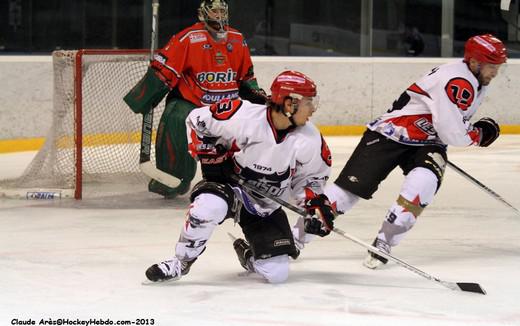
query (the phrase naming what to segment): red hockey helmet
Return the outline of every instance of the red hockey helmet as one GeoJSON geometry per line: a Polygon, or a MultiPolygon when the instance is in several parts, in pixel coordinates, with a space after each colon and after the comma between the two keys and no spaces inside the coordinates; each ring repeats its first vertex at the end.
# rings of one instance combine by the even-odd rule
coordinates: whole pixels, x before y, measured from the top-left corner
{"type": "Polygon", "coordinates": [[[468,62],[471,57],[478,61],[484,63],[497,64],[501,64],[506,62],[507,58],[507,52],[506,48],[503,43],[499,39],[494,36],[489,34],[480,35],[469,38],[465,44],[464,60],[468,62]]]}
{"type": "Polygon", "coordinates": [[[301,97],[316,97],[317,93],[317,88],[315,83],[308,77],[302,73],[296,71],[292,71],[284,71],[275,78],[271,86],[271,100],[273,103],[281,105],[286,97],[294,97],[295,95],[301,97]]]}

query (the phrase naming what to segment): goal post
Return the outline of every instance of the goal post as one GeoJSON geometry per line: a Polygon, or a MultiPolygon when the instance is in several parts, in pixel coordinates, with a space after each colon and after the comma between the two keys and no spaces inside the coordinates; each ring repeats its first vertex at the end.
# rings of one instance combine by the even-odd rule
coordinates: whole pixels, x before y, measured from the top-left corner
{"type": "MultiPolygon", "coordinates": [[[[139,158],[142,116],[132,112],[123,101],[123,97],[144,75],[148,67],[150,50],[105,50],[83,49],[85,50],[53,51],[53,101],[52,124],[43,146],[21,176],[13,179],[0,180],[0,195],[31,198],[43,198],[68,197],[81,198],[128,191],[136,185],[145,185],[149,179],[139,170],[139,158]]],[[[154,110],[154,120],[158,121],[164,109],[164,99],[154,110]]]]}

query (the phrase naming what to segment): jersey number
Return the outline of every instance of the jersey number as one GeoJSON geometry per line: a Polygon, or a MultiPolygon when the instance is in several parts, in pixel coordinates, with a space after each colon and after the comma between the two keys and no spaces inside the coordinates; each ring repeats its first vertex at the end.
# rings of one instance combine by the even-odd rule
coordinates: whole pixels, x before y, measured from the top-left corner
{"type": "Polygon", "coordinates": [[[240,108],[242,104],[242,100],[224,100],[222,101],[211,105],[210,110],[212,112],[212,116],[217,120],[227,120],[231,118],[240,108]]]}

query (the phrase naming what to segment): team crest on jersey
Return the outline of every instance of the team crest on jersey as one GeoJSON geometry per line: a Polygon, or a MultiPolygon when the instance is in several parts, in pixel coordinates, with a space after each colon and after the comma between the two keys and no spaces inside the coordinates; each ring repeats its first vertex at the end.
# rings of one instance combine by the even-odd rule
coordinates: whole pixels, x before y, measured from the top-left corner
{"type": "Polygon", "coordinates": [[[217,51],[216,56],[215,54],[215,59],[218,65],[223,65],[225,62],[226,57],[221,53],[223,52],[217,51]]]}
{"type": "Polygon", "coordinates": [[[458,77],[452,79],[446,84],[445,89],[447,95],[451,102],[455,104],[460,110],[466,111],[472,104],[475,96],[475,92],[471,83],[467,80],[463,78],[458,77]]]}
{"type": "Polygon", "coordinates": [[[205,34],[201,33],[193,33],[189,35],[190,43],[197,43],[207,41],[207,38],[205,34]]]}
{"type": "Polygon", "coordinates": [[[224,100],[210,106],[210,110],[214,119],[219,120],[228,120],[239,110],[242,105],[242,100],[224,100]]]}

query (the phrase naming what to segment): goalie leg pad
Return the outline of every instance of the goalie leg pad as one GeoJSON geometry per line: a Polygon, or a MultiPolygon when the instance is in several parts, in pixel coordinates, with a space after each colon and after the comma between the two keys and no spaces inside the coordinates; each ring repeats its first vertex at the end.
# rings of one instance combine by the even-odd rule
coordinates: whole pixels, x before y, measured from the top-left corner
{"type": "Polygon", "coordinates": [[[159,104],[159,103],[169,91],[169,87],[158,77],[156,71],[149,67],[147,71],[143,77],[123,98],[125,102],[133,112],[138,113],[146,114],[153,108],[159,104]]]}
{"type": "Polygon", "coordinates": [[[194,200],[188,212],[186,221],[180,235],[178,243],[176,245],[176,257],[182,261],[189,261],[195,259],[204,251],[206,244],[217,225],[223,222],[227,215],[228,207],[227,203],[222,198],[210,193],[200,193],[194,200]]]}
{"type": "Polygon", "coordinates": [[[280,208],[267,217],[261,217],[251,214],[244,209],[241,209],[239,223],[242,229],[246,239],[249,243],[255,259],[264,259],[284,255],[295,255],[297,251],[295,246],[292,232],[288,221],[287,216],[283,210],[280,208]]]}
{"type": "Polygon", "coordinates": [[[177,98],[173,98],[167,102],[165,110],[162,115],[158,126],[155,150],[156,150],[156,164],[159,169],[176,177],[182,180],[183,183],[188,183],[194,178],[196,171],[196,161],[188,154],[185,119],[195,106],[191,103],[177,98]]]}

